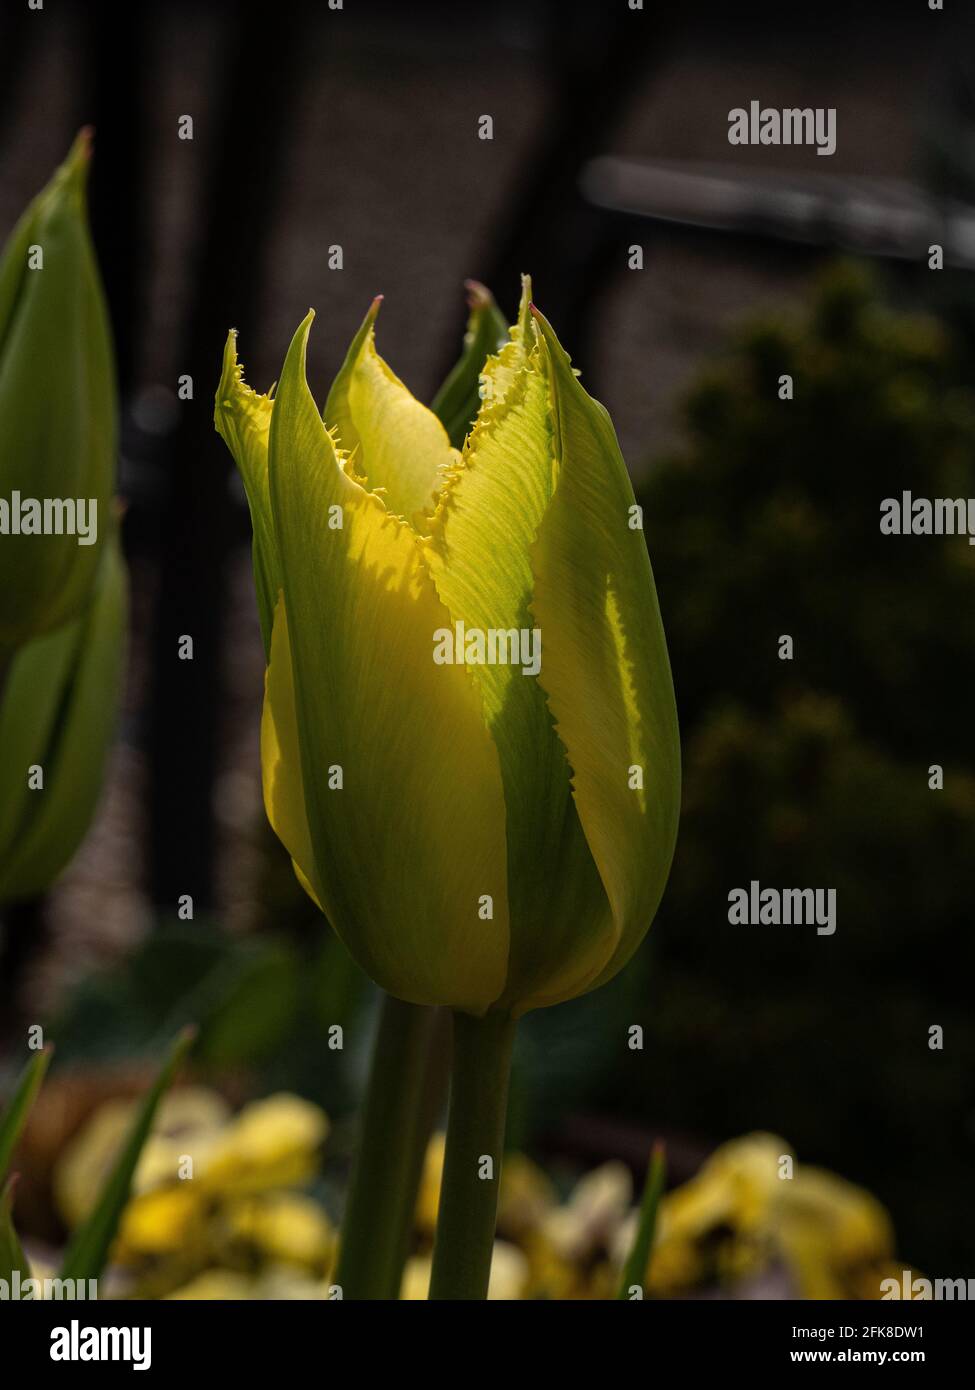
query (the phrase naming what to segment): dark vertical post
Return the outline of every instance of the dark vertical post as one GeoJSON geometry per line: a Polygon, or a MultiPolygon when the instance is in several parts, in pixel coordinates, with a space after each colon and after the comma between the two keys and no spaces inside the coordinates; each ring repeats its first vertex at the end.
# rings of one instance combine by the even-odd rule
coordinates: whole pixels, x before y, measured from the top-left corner
{"type": "MultiPolygon", "coordinates": [[[[227,9],[214,77],[214,99],[196,115],[193,143],[187,142],[186,159],[210,158],[199,215],[204,232],[178,373],[192,376],[194,399],[181,403],[179,424],[169,438],[163,470],[167,490],[158,540],[160,585],[152,639],[150,737],[150,892],[159,908],[175,910],[180,894],[191,894],[196,909],[212,908],[215,837],[213,797],[220,715],[221,645],[226,594],[224,572],[230,537],[229,455],[214,431],[212,402],[227,330],[234,325],[249,337],[257,314],[262,264],[286,150],[290,114],[298,91],[305,9],[294,4],[269,39],[267,6],[248,0],[227,9]],[[178,660],[178,641],[185,634],[193,637],[193,660],[178,660]]],[[[174,140],[180,113],[171,112],[174,140]]]]}

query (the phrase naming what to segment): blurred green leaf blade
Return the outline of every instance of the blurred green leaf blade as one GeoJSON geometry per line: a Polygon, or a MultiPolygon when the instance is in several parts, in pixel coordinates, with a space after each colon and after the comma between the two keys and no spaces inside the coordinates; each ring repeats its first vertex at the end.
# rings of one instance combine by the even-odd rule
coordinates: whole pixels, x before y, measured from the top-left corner
{"type": "Polygon", "coordinates": [[[53,1049],[46,1047],[34,1055],[23,1068],[9,1103],[0,1117],[0,1183],[6,1178],[11,1158],[45,1075],[51,1059],[53,1049]]]}
{"type": "Polygon", "coordinates": [[[638,1286],[642,1291],[645,1283],[648,1265],[653,1246],[659,1203],[664,1188],[666,1173],[666,1164],[663,1144],[657,1141],[652,1151],[640,1207],[637,1229],[632,1246],[624,1266],[617,1299],[630,1301],[631,1289],[638,1286]]]}
{"type": "Polygon", "coordinates": [[[150,1133],[157,1108],[195,1039],[195,1029],[186,1029],[177,1037],[164,1064],[143,1100],[113,1169],[89,1215],[73,1235],[63,1261],[61,1277],[82,1280],[98,1279],[102,1274],[124,1209],[129,1199],[132,1181],[142,1150],[150,1133]]]}
{"type": "Polygon", "coordinates": [[[0,1279],[9,1286],[15,1274],[19,1271],[22,1280],[32,1277],[30,1267],[22,1248],[13,1223],[12,1215],[13,1193],[16,1177],[12,1177],[7,1180],[0,1195],[0,1279]]]}

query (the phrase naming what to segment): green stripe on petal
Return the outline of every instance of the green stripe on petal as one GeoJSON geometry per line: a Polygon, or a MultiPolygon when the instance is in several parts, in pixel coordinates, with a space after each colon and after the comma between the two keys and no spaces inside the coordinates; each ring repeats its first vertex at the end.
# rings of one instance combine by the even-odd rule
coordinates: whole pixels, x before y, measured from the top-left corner
{"type": "Polygon", "coordinates": [[[536,578],[532,608],[544,636],[541,680],[572,770],[575,804],[610,901],[619,936],[618,947],[595,983],[607,979],[626,962],[650,925],[664,889],[676,839],[680,793],[680,751],[674,691],[662,623],[642,529],[631,529],[632,488],[608,412],[583,389],[549,323],[535,310],[546,352],[558,470],[554,497],[541,524],[531,559],[536,578]],[[634,766],[642,771],[643,789],[631,787],[634,766]]]}
{"type": "MultiPolygon", "coordinates": [[[[579,993],[602,968],[616,946],[616,929],[571,797],[568,765],[537,677],[524,674],[520,661],[471,666],[482,690],[485,715],[498,749],[506,801],[511,946],[507,986],[500,1005],[521,1013],[523,999],[550,1004],[579,993]]],[[[524,364],[506,379],[503,396],[487,395],[464,454],[463,467],[456,471],[442,497],[426,547],[429,568],[453,620],[474,629],[519,633],[534,626],[529,607],[534,580],[530,562],[531,547],[552,496],[554,472],[547,383],[514,340],[502,352],[524,364]]],[[[542,631],[542,671],[548,658],[542,631]]],[[[489,374],[498,372],[497,358],[489,364],[489,374]]]]}
{"type": "MultiPolygon", "coordinates": [[[[486,1010],[503,989],[508,955],[508,919],[503,795],[496,751],[485,726],[478,689],[464,667],[434,664],[434,634],[450,622],[424,564],[419,537],[343,471],[333,443],[309,392],[304,373],[310,314],[292,341],[277,394],[270,429],[270,487],[290,639],[300,763],[316,873],[333,925],[354,956],[381,986],[408,1002],[452,1005],[478,1014],[486,1010]],[[493,900],[493,919],[483,921],[478,910],[485,895],[493,900]],[[329,768],[342,768],[343,788],[329,788],[329,768]]],[[[267,684],[272,696],[277,684],[273,669],[267,684]]]]}
{"type": "Polygon", "coordinates": [[[324,415],[327,425],[336,430],[340,447],[351,455],[350,466],[370,491],[381,491],[387,510],[423,533],[447,474],[460,461],[439,418],[411,394],[376,351],[373,325],[380,302],[375,300],[328,395],[324,415]]]}

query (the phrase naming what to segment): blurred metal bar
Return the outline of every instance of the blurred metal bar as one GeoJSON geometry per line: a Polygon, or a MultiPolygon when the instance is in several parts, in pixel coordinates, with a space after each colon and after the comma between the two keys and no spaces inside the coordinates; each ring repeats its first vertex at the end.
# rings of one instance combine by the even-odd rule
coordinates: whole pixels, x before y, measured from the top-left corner
{"type": "Polygon", "coordinates": [[[652,222],[890,259],[914,261],[927,256],[929,246],[936,243],[944,247],[946,265],[965,269],[975,269],[975,209],[959,202],[936,202],[921,188],[901,180],[867,177],[852,178],[826,173],[757,172],[741,166],[669,161],[652,162],[605,156],[591,160],[582,171],[581,190],[590,204],[602,210],[652,222]]]}

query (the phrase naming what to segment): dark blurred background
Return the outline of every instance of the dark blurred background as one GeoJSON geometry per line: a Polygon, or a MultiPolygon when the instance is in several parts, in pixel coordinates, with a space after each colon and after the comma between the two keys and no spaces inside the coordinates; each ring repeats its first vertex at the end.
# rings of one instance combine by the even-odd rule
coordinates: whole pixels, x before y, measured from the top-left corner
{"type": "Polygon", "coordinates": [[[511,1136],[535,1152],[585,1164],[618,1155],[641,1169],[651,1134],[667,1136],[673,1178],[686,1177],[716,1143],[756,1127],[781,1133],[801,1155],[872,1189],[892,1211],[902,1255],[933,1276],[970,1274],[975,1045],[973,1017],[975,552],[962,538],[880,538],[879,501],[906,488],[926,497],[975,495],[975,90],[970,21],[917,3],[713,8],[609,3],[279,3],[5,3],[0,12],[0,230],[4,234],[62,157],[80,124],[96,126],[91,213],[117,340],[123,418],[121,479],[135,607],[126,712],[98,819],[80,855],[50,899],[11,910],[3,943],[0,1028],[12,1038],[28,1020],[45,1019],[64,1059],[106,1064],[149,1050],[187,1016],[202,1020],[201,1062],[253,1089],[287,1084],[348,1115],[360,1087],[373,1002],[368,986],[308,906],[262,816],[257,740],[263,663],[252,588],[247,510],[211,418],[223,340],[235,325],[250,384],[267,390],[306,307],[318,309],[309,378],[321,399],[372,296],[384,293],[379,348],[416,394],[428,400],[459,352],[466,276],[487,282],[510,317],[524,270],[590,389],[610,409],[641,501],[674,667],[685,754],[685,813],[671,883],[650,939],[628,972],[596,995],[526,1020],[517,1061],[511,1136]],[[727,892],[756,878],[764,885],[835,887],[838,932],[728,926],[727,892]],[[754,99],[767,106],[836,107],[838,149],[731,147],[727,112],[754,99]],[[334,1021],[352,1024],[347,1054],[328,1052],[323,1030],[334,1021]],[[778,376],[795,376],[796,400],[778,400],[778,376]],[[628,1051],[627,1028],[644,1025],[645,1050],[628,1051]],[[928,269],[930,244],[945,245],[945,270],[928,269]],[[928,790],[928,768],[944,765],[944,791],[928,790]],[[181,634],[194,637],[194,660],[176,659],[181,634]],[[793,662],[777,659],[782,633],[796,642],[793,662]],[[494,140],[477,139],[482,114],[494,118],[494,140]],[[933,1024],[944,1028],[944,1050],[928,1049],[933,1024]]]}

